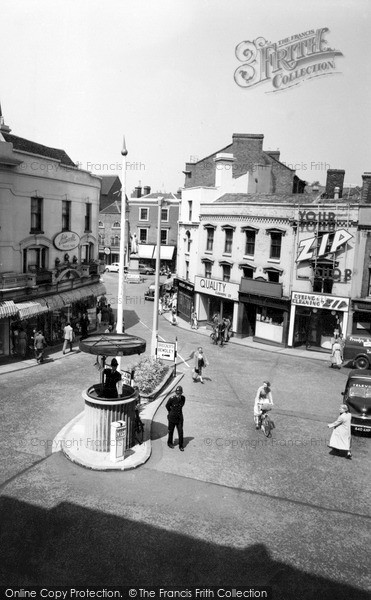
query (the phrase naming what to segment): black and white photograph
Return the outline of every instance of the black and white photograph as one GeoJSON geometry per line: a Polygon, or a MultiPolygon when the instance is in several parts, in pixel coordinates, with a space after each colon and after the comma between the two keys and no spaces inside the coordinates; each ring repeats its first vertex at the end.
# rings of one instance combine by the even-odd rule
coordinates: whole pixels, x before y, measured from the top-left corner
{"type": "Polygon", "coordinates": [[[0,598],[180,600],[366,600],[370,595],[371,335],[371,49],[371,4],[366,0],[16,0],[3,0],[0,10],[0,410],[1,425],[0,598]]]}

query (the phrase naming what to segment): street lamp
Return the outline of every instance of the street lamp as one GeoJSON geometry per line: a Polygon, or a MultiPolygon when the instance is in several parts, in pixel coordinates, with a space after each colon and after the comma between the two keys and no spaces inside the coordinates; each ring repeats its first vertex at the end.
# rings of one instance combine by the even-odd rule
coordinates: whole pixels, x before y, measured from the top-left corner
{"type": "Polygon", "coordinates": [[[121,230],[120,240],[119,261],[118,295],[117,318],[117,322],[116,329],[117,333],[123,333],[123,314],[124,292],[124,271],[125,249],[126,218],[126,157],[128,153],[125,142],[125,136],[123,139],[123,146],[121,152],[122,158],[122,183],[121,206],[121,220],[120,224],[121,230]]]}
{"type": "Polygon", "coordinates": [[[161,213],[162,203],[164,198],[160,196],[157,199],[158,204],[157,205],[158,214],[157,225],[157,234],[156,257],[155,285],[154,307],[153,316],[153,324],[151,346],[151,356],[155,358],[156,356],[157,341],[158,335],[158,319],[159,297],[159,288],[160,266],[161,233],[161,213]]]}

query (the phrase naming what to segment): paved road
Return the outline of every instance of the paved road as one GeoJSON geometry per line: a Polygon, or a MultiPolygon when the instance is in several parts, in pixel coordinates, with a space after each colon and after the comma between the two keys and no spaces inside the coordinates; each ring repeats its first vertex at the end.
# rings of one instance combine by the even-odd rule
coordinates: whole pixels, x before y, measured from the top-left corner
{"type": "MultiPolygon", "coordinates": [[[[164,406],[159,409],[152,428],[153,453],[149,462],[137,471],[125,473],[99,473],[85,470],[67,461],[61,453],[51,454],[51,441],[62,426],[84,408],[80,391],[97,378],[93,357],[82,353],[1,378],[3,435],[0,442],[2,451],[2,509],[1,558],[4,574],[2,584],[147,585],[272,585],[277,598],[365,598],[368,581],[369,470],[370,458],[369,438],[354,438],[353,462],[329,455],[327,423],[336,417],[347,372],[334,372],[323,363],[246,348],[204,346],[210,363],[204,386],[191,382],[192,354],[201,340],[196,333],[181,331],[160,318],[160,335],[170,342],[177,332],[186,401],[185,414],[186,452],[166,447],[166,416],[164,406]],[[266,376],[272,382],[275,405],[274,416],[276,427],[273,440],[266,440],[252,425],[253,392],[266,376]]],[[[133,310],[125,312],[126,326],[149,341],[153,304],[140,302],[144,285],[131,290],[133,310]]],[[[109,288],[116,279],[113,273],[105,279],[109,288]]]]}

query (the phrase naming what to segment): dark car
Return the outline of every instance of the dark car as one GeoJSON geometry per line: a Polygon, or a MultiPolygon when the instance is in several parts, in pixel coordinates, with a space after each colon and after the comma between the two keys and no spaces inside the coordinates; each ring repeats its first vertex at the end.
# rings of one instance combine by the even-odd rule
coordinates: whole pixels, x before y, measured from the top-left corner
{"type": "Polygon", "coordinates": [[[138,267],[139,269],[139,273],[141,274],[152,275],[155,273],[155,269],[154,268],[149,266],[142,263],[139,263],[138,267]]]}
{"type": "Polygon", "coordinates": [[[344,401],[348,407],[352,418],[351,421],[351,426],[354,431],[371,433],[371,371],[364,371],[354,370],[349,374],[345,389],[342,393],[344,397],[344,401]]]}
{"type": "Polygon", "coordinates": [[[371,362],[371,338],[363,335],[350,335],[346,337],[343,354],[344,361],[351,361],[354,367],[361,370],[370,368],[371,362]]]}

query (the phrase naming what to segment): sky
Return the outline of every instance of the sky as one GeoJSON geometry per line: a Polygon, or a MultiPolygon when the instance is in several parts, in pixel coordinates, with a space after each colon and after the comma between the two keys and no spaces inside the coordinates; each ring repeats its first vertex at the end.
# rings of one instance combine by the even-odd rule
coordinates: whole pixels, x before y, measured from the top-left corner
{"type": "Polygon", "coordinates": [[[233,133],[264,133],[264,149],[281,150],[281,159],[306,181],[325,183],[327,168],[345,169],[345,184],[362,185],[362,173],[371,171],[371,69],[369,65],[371,46],[371,3],[367,0],[258,0],[3,0],[1,11],[0,59],[0,101],[5,121],[14,134],[42,144],[64,149],[74,162],[98,175],[121,175],[122,164],[121,149],[124,135],[127,147],[127,195],[139,184],[151,186],[152,191],[175,192],[184,185],[185,162],[209,155],[231,143],[233,133]],[[254,86],[240,87],[233,76],[242,63],[236,56],[236,46],[261,38],[273,44],[297,34],[327,27],[326,45],[340,52],[329,74],[318,77],[303,76],[300,84],[275,90],[271,79],[254,86]]]}

